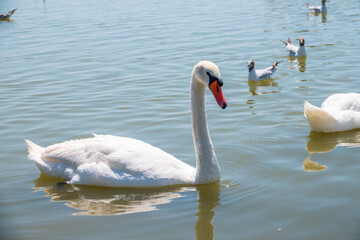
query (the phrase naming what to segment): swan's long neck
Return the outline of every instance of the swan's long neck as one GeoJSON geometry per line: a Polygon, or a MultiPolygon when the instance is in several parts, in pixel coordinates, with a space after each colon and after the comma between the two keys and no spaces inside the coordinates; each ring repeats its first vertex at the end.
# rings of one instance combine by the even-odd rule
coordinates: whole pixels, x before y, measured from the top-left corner
{"type": "Polygon", "coordinates": [[[209,183],[217,181],[220,179],[220,170],[215,153],[209,133],[206,121],[204,98],[205,86],[203,84],[196,80],[193,75],[191,82],[191,101],[192,123],[192,132],[195,150],[196,158],[196,177],[195,181],[200,184],[209,183]]]}

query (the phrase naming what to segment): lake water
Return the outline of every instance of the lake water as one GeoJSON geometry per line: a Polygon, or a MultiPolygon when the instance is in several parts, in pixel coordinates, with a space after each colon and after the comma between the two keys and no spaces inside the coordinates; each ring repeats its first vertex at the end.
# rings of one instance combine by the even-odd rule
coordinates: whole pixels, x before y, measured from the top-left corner
{"type": "Polygon", "coordinates": [[[18,8],[10,22],[0,22],[0,134],[1,204],[0,213],[1,239],[240,239],[244,240],[267,239],[286,240],[290,239],[349,240],[360,238],[360,131],[329,134],[311,133],[303,112],[303,102],[307,100],[318,106],[331,94],[342,92],[359,92],[358,70],[360,66],[360,1],[330,1],[327,14],[314,15],[307,11],[305,1],[277,1],[271,0],[249,1],[140,1],[80,0],[76,1],[32,0],[0,0],[0,13],[18,8]],[[186,186],[139,189],[106,188],[57,184],[60,180],[41,175],[34,163],[28,160],[25,138],[44,146],[70,139],[90,137],[91,133],[108,134],[137,138],[161,148],[187,163],[195,165],[190,118],[189,83],[193,65],[202,59],[211,60],[219,66],[224,83],[223,92],[228,102],[228,109],[222,110],[207,90],[206,99],[209,128],[221,169],[221,181],[214,184],[190,187],[186,186]],[[272,80],[253,83],[247,81],[247,62],[254,58],[257,68],[265,68],[277,60],[282,61],[272,80]],[[289,37],[293,39],[304,37],[308,55],[306,62],[287,58],[283,42],[289,37]]]}

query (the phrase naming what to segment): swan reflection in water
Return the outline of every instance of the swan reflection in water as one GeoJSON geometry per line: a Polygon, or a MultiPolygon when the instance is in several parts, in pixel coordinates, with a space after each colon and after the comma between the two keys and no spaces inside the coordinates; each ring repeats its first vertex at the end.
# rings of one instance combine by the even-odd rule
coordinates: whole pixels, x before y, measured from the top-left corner
{"type": "Polygon", "coordinates": [[[318,133],[312,131],[308,137],[309,139],[307,143],[306,148],[309,154],[303,162],[303,166],[305,171],[314,171],[325,170],[327,167],[324,165],[320,165],[316,162],[311,160],[312,154],[317,153],[326,153],[334,150],[336,146],[351,147],[360,147],[360,131],[356,130],[351,131],[331,133],[318,133]]]}
{"type": "Polygon", "coordinates": [[[305,72],[306,70],[306,56],[302,57],[294,57],[288,56],[288,63],[294,63],[296,64],[288,65],[289,70],[290,69],[299,69],[300,72],[305,72]]]}
{"type": "Polygon", "coordinates": [[[60,184],[63,180],[45,176],[41,174],[39,178],[34,181],[35,185],[34,189],[40,191],[44,191],[47,197],[51,198],[51,201],[60,202],[65,202],[65,205],[79,211],[72,214],[75,215],[118,215],[152,211],[157,210],[159,205],[166,204],[177,198],[183,197],[182,193],[190,191],[198,191],[198,204],[197,221],[195,227],[195,234],[197,239],[214,239],[214,226],[212,222],[216,213],[214,209],[220,204],[220,184],[216,183],[193,186],[172,186],[152,188],[120,188],[98,187],[82,185],[60,184]]]}
{"type": "Polygon", "coordinates": [[[214,230],[215,228],[212,222],[216,213],[215,208],[219,205],[220,197],[220,187],[219,183],[215,183],[211,184],[199,185],[196,188],[198,192],[198,211],[196,215],[198,218],[195,227],[195,234],[197,240],[208,240],[214,239],[214,230]]]}
{"type": "Polygon", "coordinates": [[[264,94],[273,93],[280,93],[280,90],[278,84],[274,79],[270,78],[271,79],[267,79],[259,81],[248,81],[249,91],[252,95],[252,96],[264,94]],[[277,89],[275,90],[271,91],[265,91],[262,89],[257,89],[260,87],[273,87],[277,89]]]}

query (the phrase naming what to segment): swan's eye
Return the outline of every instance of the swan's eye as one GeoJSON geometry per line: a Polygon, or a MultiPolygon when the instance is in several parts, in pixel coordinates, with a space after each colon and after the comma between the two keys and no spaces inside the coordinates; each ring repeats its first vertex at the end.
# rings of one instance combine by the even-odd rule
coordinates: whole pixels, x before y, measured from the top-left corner
{"type": "Polygon", "coordinates": [[[216,81],[218,84],[218,86],[222,87],[223,86],[223,82],[222,79],[220,79],[212,75],[208,72],[205,73],[209,76],[209,86],[214,82],[216,81]]]}
{"type": "Polygon", "coordinates": [[[219,83],[220,82],[219,79],[208,72],[205,73],[209,76],[209,87],[213,82],[217,81],[219,83]]]}

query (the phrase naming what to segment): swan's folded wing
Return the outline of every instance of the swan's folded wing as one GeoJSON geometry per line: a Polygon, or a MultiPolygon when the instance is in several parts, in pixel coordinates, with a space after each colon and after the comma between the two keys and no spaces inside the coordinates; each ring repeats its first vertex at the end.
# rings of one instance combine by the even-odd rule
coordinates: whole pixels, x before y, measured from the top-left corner
{"type": "Polygon", "coordinates": [[[42,157],[45,161],[61,163],[71,167],[75,171],[81,169],[89,169],[86,171],[93,171],[97,173],[101,170],[102,172],[107,171],[111,174],[118,174],[127,178],[158,179],[172,178],[181,179],[184,175],[188,176],[190,172],[194,171],[194,168],[160,149],[144,142],[136,139],[106,135],[95,135],[95,137],[85,139],[68,141],[47,147],[43,153],[42,157]]]}
{"type": "Polygon", "coordinates": [[[332,112],[333,111],[343,111],[348,110],[360,112],[360,94],[356,93],[348,93],[344,94],[336,94],[332,95],[325,100],[322,104],[321,107],[325,110],[332,112]]]}
{"type": "Polygon", "coordinates": [[[165,179],[169,182],[177,183],[179,181],[184,182],[188,181],[189,183],[195,176],[195,168],[187,164],[164,151],[147,143],[136,139],[119,137],[108,135],[95,135],[97,139],[101,139],[110,145],[110,141],[117,150],[107,157],[107,163],[111,168],[126,172],[127,173],[136,176],[140,174],[142,178],[157,180],[165,179]]]}
{"type": "Polygon", "coordinates": [[[67,141],[49,146],[45,150],[42,154],[42,159],[47,162],[55,162],[67,165],[74,169],[78,167],[83,164],[94,162],[100,162],[105,161],[107,155],[115,150],[112,145],[106,145],[102,144],[101,140],[94,138],[86,138],[88,139],[73,140],[67,141]]]}

